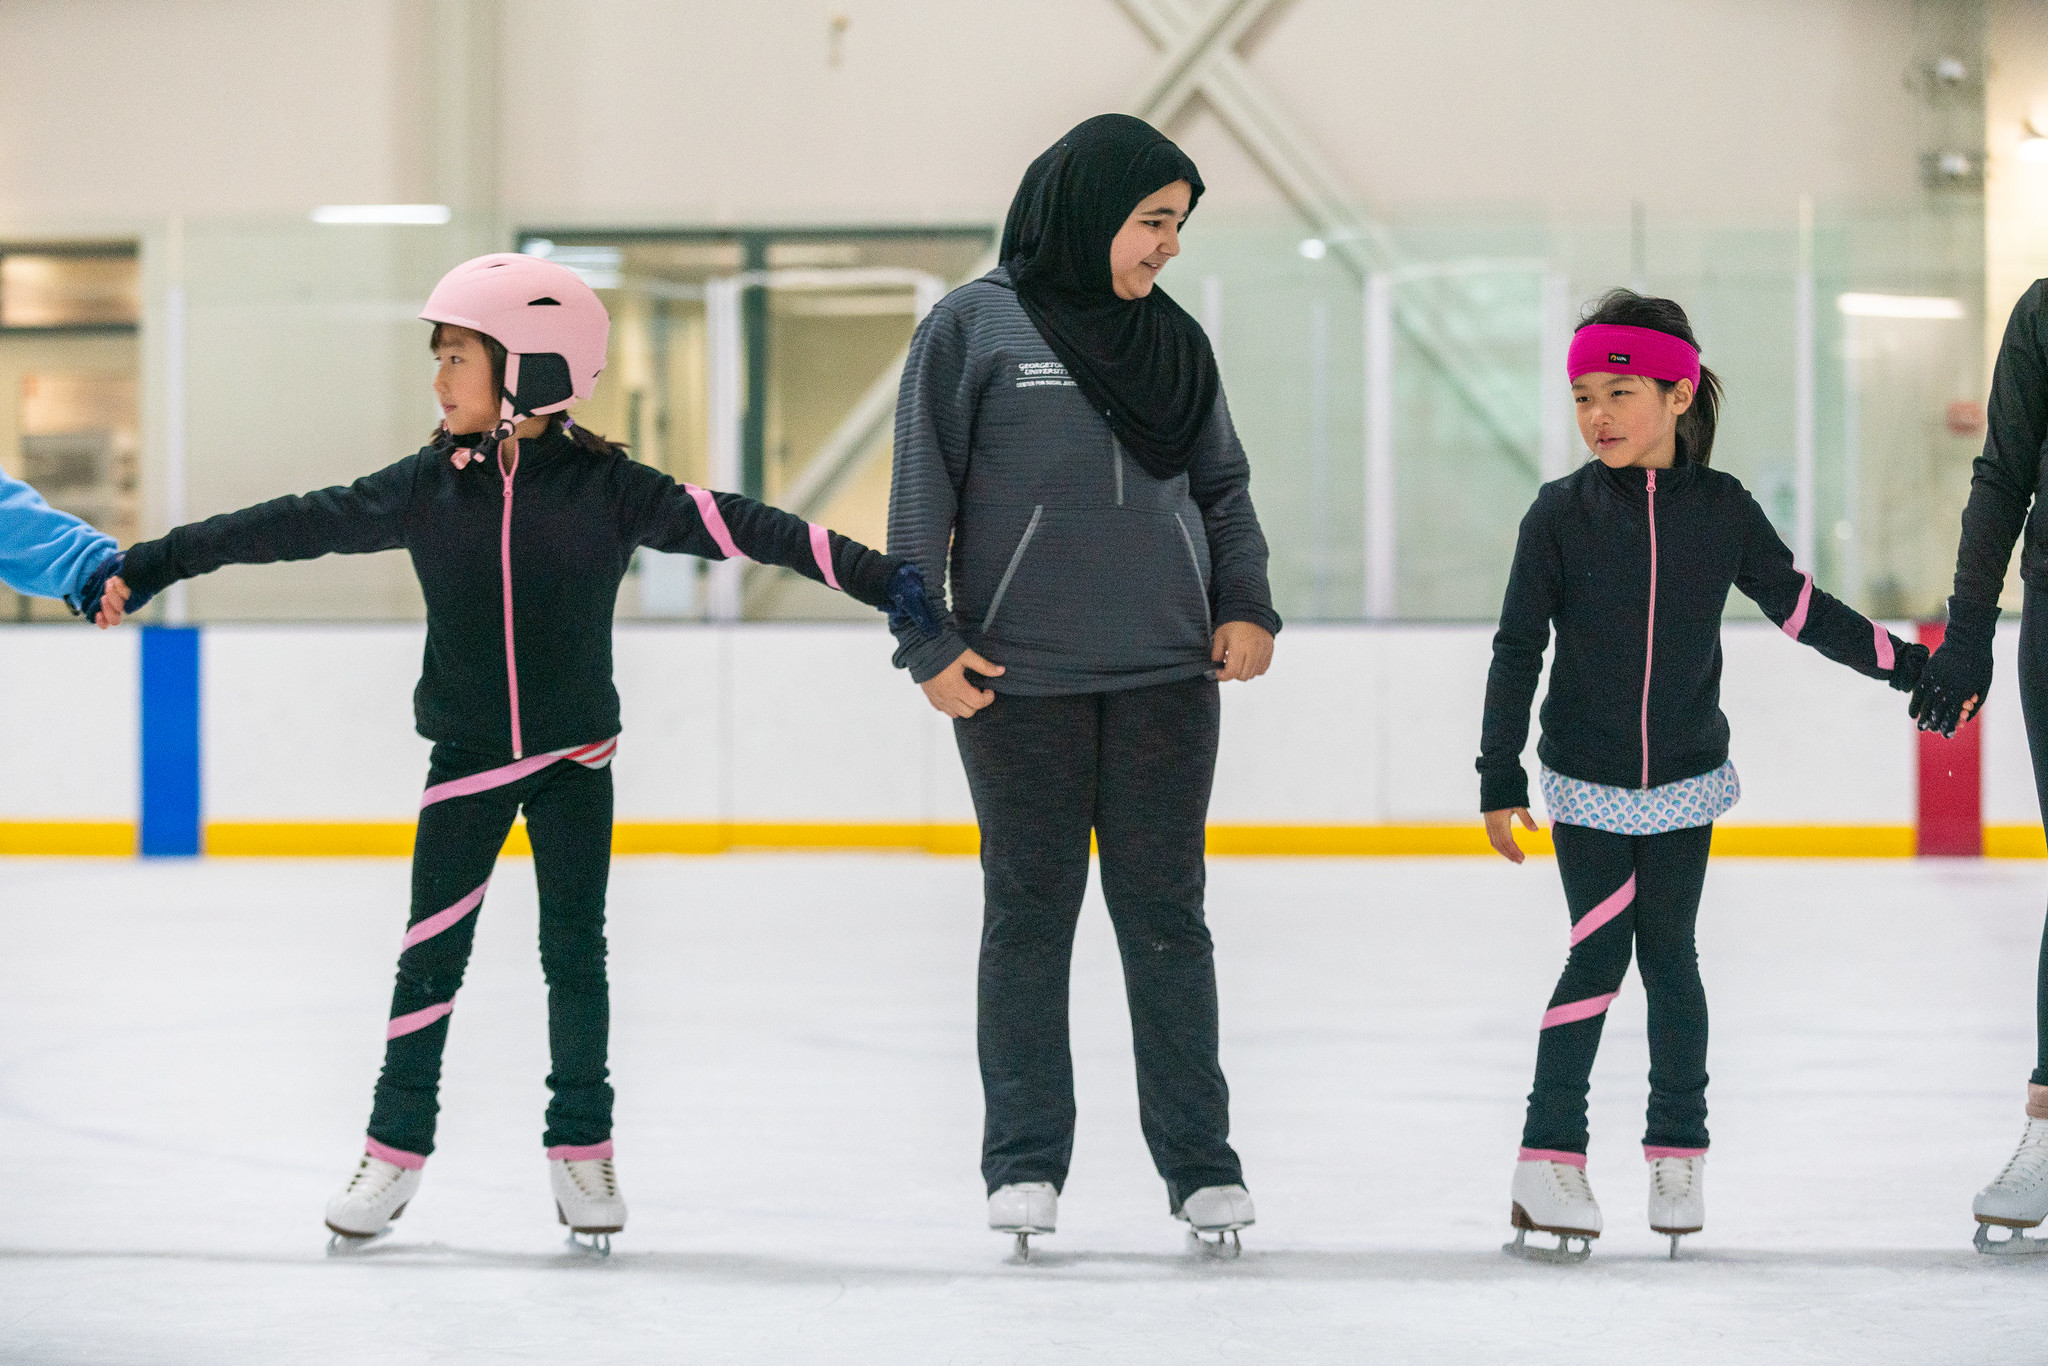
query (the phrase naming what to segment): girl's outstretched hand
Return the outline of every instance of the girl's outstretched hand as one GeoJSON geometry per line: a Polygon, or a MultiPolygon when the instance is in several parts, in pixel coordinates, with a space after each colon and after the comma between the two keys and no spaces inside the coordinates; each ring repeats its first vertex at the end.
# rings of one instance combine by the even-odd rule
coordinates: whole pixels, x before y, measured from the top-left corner
{"type": "Polygon", "coordinates": [[[1538,827],[1527,807],[1503,808],[1483,813],[1488,837],[1492,846],[1501,856],[1518,865],[1527,857],[1517,844],[1513,831],[1514,822],[1518,819],[1527,830],[1534,832],[1538,827]]]}

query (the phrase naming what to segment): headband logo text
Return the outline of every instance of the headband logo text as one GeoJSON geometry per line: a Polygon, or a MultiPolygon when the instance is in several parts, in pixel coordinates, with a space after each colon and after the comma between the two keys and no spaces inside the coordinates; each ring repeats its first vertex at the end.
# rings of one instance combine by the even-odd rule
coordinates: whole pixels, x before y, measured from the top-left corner
{"type": "Polygon", "coordinates": [[[1629,353],[1609,352],[1607,359],[1612,363],[1616,363],[1625,364],[1630,362],[1631,357],[1629,353]]]}

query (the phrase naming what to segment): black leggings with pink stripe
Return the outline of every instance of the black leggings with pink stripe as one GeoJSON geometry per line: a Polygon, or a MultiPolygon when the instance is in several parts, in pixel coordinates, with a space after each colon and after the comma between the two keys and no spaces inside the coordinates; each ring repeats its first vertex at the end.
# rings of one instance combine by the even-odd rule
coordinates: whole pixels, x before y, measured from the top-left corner
{"type": "Polygon", "coordinates": [[[1644,1146],[1651,1156],[1704,1152],[1708,1145],[1705,1098],[1708,1015],[1693,936],[1711,842],[1712,825],[1643,836],[1626,836],[1559,822],[1552,831],[1572,922],[1570,954],[1543,1021],[1523,1140],[1525,1157],[1583,1158],[1588,1143],[1587,1102],[1590,1076],[1608,1007],[1623,984],[1632,955],[1637,959],[1647,998],[1650,1096],[1644,1146]]]}
{"type": "Polygon", "coordinates": [[[613,814],[612,741],[501,764],[436,745],[418,824],[412,876],[412,909],[398,964],[384,1066],[376,1086],[367,1147],[370,1154],[414,1168],[433,1150],[442,1055],[489,878],[516,816],[524,809],[538,883],[540,957],[548,987],[551,1095],[543,1140],[552,1156],[609,1156],[613,1094],[607,1078],[608,998],[604,920],[613,814]]]}

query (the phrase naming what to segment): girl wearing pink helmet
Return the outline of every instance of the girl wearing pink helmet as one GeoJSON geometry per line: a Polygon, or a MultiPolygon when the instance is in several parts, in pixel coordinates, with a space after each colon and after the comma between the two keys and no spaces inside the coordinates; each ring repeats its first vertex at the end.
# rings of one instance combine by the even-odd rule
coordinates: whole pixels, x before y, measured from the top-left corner
{"type": "Polygon", "coordinates": [[[431,322],[443,424],[426,448],[351,485],[282,498],[192,524],[131,548],[97,609],[104,624],[176,581],[223,567],[403,548],[410,554],[426,601],[428,629],[422,678],[415,692],[417,730],[435,743],[416,832],[412,902],[363,1157],[325,1216],[337,1249],[381,1236],[414,1196],[433,1145],[441,1055],[491,870],[517,814],[525,811],[540,895],[540,952],[548,985],[552,1066],[544,1139],[559,1219],[604,1250],[626,1220],[612,1161],[612,1089],[607,1080],[608,997],[603,923],[613,811],[611,765],[621,726],[611,658],[613,603],[636,547],[783,565],[878,608],[931,619],[916,568],[787,513],[740,496],[680,484],[567,418],[569,405],[590,395],[605,361],[609,319],[599,298],[567,268],[520,254],[492,254],[456,266],[434,290],[421,316],[431,322]]]}

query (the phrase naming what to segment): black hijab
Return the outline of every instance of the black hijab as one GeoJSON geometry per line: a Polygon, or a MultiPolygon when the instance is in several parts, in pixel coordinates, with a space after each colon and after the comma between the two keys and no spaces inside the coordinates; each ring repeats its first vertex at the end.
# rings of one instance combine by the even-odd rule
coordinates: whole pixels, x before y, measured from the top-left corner
{"type": "Polygon", "coordinates": [[[1032,162],[1018,188],[1006,221],[999,254],[1025,311],[1089,401],[1143,468],[1158,479],[1170,478],[1186,470],[1197,438],[1215,406],[1220,384],[1210,341],[1196,320],[1157,287],[1141,299],[1125,300],[1115,295],[1110,268],[1110,243],[1142,199],[1178,180],[1189,182],[1191,211],[1205,189],[1194,164],[1174,143],[1137,117],[1111,113],[1084,121],[1032,162]]]}

